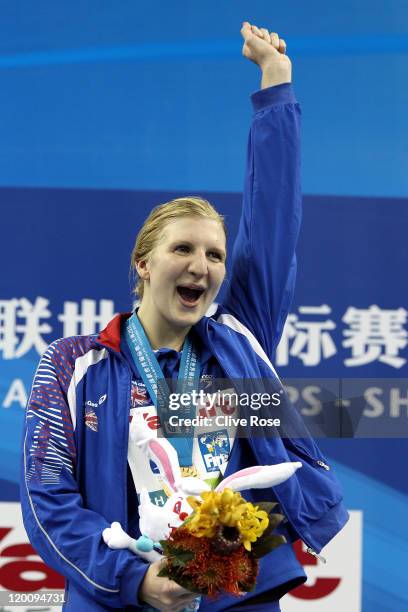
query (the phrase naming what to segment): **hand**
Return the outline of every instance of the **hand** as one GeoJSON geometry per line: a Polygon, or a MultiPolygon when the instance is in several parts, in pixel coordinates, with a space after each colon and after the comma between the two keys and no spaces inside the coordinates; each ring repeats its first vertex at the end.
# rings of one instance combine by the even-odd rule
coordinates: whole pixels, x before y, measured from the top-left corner
{"type": "Polygon", "coordinates": [[[104,542],[112,549],[122,549],[129,548],[132,542],[132,538],[125,532],[123,530],[119,522],[113,522],[110,528],[104,529],[102,534],[104,542]]]}
{"type": "Polygon", "coordinates": [[[165,558],[151,564],[145,575],[144,579],[139,590],[139,599],[164,612],[170,610],[173,612],[180,612],[192,602],[197,596],[197,594],[192,593],[166,577],[158,577],[158,573],[166,562],[165,558]]]}
{"type": "Polygon", "coordinates": [[[269,87],[275,85],[291,82],[291,60],[285,55],[286,49],[286,44],[284,40],[279,38],[278,34],[274,32],[270,32],[264,28],[257,28],[257,26],[244,22],[241,30],[241,34],[244,40],[242,52],[244,56],[258,65],[262,72],[262,79],[261,88],[269,87]]]}

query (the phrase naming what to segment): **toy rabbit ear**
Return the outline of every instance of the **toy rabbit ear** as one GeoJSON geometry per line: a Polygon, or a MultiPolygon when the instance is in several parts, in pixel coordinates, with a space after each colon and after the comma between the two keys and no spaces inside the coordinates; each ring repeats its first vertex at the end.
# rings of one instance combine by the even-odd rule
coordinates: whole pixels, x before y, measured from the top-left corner
{"type": "Polygon", "coordinates": [[[156,431],[151,430],[142,416],[132,418],[130,433],[131,443],[136,444],[149,460],[153,461],[157,466],[161,476],[172,490],[174,492],[178,491],[176,483],[181,480],[181,472],[177,452],[168,440],[164,438],[158,438],[156,431]]]}
{"type": "Polygon", "coordinates": [[[302,467],[302,462],[288,462],[267,466],[255,466],[241,470],[223,480],[215,489],[218,493],[227,488],[237,491],[245,490],[253,488],[267,488],[275,486],[283,482],[292,476],[298,468],[302,467]]]}
{"type": "Polygon", "coordinates": [[[210,491],[211,487],[204,481],[198,478],[194,477],[183,477],[181,481],[178,486],[181,493],[186,496],[190,495],[194,496],[198,496],[205,491],[210,491]]]}
{"type": "Polygon", "coordinates": [[[150,440],[148,444],[148,455],[156,464],[159,469],[161,477],[167,482],[171,489],[175,492],[177,491],[177,484],[181,479],[181,472],[177,452],[168,440],[164,438],[156,438],[150,440]]]}

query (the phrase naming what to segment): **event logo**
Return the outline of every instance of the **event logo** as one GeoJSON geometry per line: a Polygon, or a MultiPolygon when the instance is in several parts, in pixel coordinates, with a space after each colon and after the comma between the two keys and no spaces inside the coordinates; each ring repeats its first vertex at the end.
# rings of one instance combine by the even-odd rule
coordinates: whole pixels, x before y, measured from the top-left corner
{"type": "Polygon", "coordinates": [[[227,431],[227,429],[217,431],[203,434],[198,436],[199,447],[207,472],[219,471],[220,466],[228,460],[230,449],[230,443],[227,431]]]}

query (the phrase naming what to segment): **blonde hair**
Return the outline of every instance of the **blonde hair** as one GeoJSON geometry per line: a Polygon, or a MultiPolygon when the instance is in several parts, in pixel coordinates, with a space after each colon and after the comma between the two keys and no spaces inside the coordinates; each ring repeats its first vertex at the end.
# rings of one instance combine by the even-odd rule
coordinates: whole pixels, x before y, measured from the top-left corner
{"type": "MultiPolygon", "coordinates": [[[[145,260],[156,246],[160,239],[166,224],[175,219],[188,216],[202,217],[218,221],[221,225],[226,236],[226,228],[224,219],[208,201],[200,197],[190,196],[178,198],[157,206],[153,209],[145,221],[136,238],[135,244],[131,254],[131,272],[137,275],[136,268],[136,262],[140,260],[145,260]]],[[[144,281],[138,277],[135,287],[133,291],[140,300],[143,298],[144,281]]]]}

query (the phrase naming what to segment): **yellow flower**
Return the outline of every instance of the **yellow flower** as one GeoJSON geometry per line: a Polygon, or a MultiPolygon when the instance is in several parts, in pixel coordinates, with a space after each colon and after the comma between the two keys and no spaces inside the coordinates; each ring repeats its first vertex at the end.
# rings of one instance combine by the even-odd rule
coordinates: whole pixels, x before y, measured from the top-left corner
{"type": "Polygon", "coordinates": [[[258,510],[257,506],[254,507],[251,503],[247,503],[247,509],[242,518],[238,523],[237,527],[241,534],[244,546],[249,552],[251,549],[251,543],[255,542],[263,533],[269,524],[269,519],[267,513],[262,510],[258,510]]]}
{"type": "Polygon", "coordinates": [[[264,532],[269,523],[269,519],[267,513],[247,501],[239,494],[227,488],[221,493],[210,491],[201,494],[202,501],[192,497],[188,497],[188,501],[194,511],[184,526],[197,537],[214,537],[219,524],[230,527],[235,527],[240,532],[244,546],[249,552],[251,548],[251,543],[255,542],[264,532]]]}

